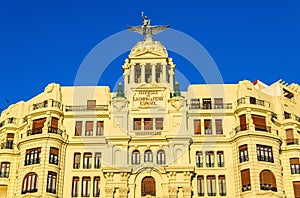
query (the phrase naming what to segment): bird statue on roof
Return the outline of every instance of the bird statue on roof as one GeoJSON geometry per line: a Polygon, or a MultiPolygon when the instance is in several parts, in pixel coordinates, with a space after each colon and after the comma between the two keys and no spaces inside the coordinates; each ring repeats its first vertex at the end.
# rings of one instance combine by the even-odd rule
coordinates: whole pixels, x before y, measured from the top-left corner
{"type": "Polygon", "coordinates": [[[158,34],[158,33],[163,31],[169,28],[170,27],[169,25],[159,26],[151,26],[150,24],[151,20],[146,15],[145,17],[144,12],[142,12],[142,22],[141,26],[127,26],[129,30],[140,34],[145,35],[145,39],[143,40],[153,40],[153,35],[158,34]]]}

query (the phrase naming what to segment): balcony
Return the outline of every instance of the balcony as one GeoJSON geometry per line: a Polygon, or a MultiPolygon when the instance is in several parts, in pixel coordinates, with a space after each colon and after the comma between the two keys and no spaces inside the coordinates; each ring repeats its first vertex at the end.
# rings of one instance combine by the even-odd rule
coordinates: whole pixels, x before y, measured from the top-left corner
{"type": "Polygon", "coordinates": [[[251,184],[246,184],[248,185],[243,185],[242,188],[242,192],[248,191],[251,190],[251,184]]]}
{"type": "Polygon", "coordinates": [[[24,162],[25,166],[35,164],[40,164],[40,158],[37,158],[33,159],[25,160],[25,164],[24,162]]]}
{"type": "Polygon", "coordinates": [[[262,161],[274,163],[274,161],[273,157],[265,156],[261,155],[257,155],[257,159],[258,161],[262,161]]]}
{"type": "Polygon", "coordinates": [[[255,124],[255,130],[258,131],[263,131],[271,133],[271,127],[269,126],[257,124],[255,124]]]}
{"type": "Polygon", "coordinates": [[[247,124],[243,124],[241,125],[240,125],[235,128],[235,132],[237,133],[241,131],[249,130],[249,125],[247,124]]]}
{"type": "Polygon", "coordinates": [[[190,110],[195,109],[207,110],[212,109],[232,109],[232,103],[215,104],[207,103],[194,103],[189,106],[189,108],[190,110]]]}
{"type": "Polygon", "coordinates": [[[196,163],[196,166],[199,167],[203,167],[203,163],[196,163]]]}
{"type": "Polygon", "coordinates": [[[270,103],[266,101],[254,98],[255,97],[250,97],[246,96],[248,97],[243,97],[238,99],[237,102],[237,106],[241,105],[242,104],[250,104],[257,105],[265,107],[270,108],[270,103]]]}
{"type": "Polygon", "coordinates": [[[208,196],[216,196],[216,193],[214,192],[208,192],[208,196]]]}
{"type": "Polygon", "coordinates": [[[43,102],[33,104],[33,110],[42,109],[40,108],[55,107],[61,109],[62,106],[60,102],[53,100],[46,100],[43,102]]]}
{"type": "Polygon", "coordinates": [[[286,139],[286,144],[289,145],[299,145],[299,140],[294,138],[290,139],[286,139]]]}
{"type": "Polygon", "coordinates": [[[159,131],[135,131],[135,136],[157,136],[163,134],[159,131]]]}
{"type": "Polygon", "coordinates": [[[224,167],[224,162],[218,162],[218,167],[224,167]]]}
{"type": "Polygon", "coordinates": [[[58,135],[62,136],[63,131],[62,130],[55,127],[48,127],[48,133],[58,134],[58,135]]]}
{"type": "Polygon", "coordinates": [[[294,166],[293,168],[291,164],[291,174],[300,174],[300,171],[299,164],[293,164],[294,166]],[[296,165],[297,165],[297,166],[296,167],[296,165]]]}
{"type": "Polygon", "coordinates": [[[65,110],[66,112],[73,111],[107,111],[108,109],[108,105],[96,105],[91,107],[91,106],[84,105],[82,106],[65,106],[65,110]]]}
{"type": "Polygon", "coordinates": [[[206,167],[214,167],[214,163],[206,163],[206,167]]]}
{"type": "Polygon", "coordinates": [[[42,131],[43,127],[39,128],[35,128],[27,130],[27,136],[39,134],[42,134],[42,131]]]}
{"type": "Polygon", "coordinates": [[[204,192],[198,192],[198,196],[204,196],[204,192]]]}
{"type": "Polygon", "coordinates": [[[277,192],[277,188],[276,187],[272,187],[271,184],[260,184],[260,189],[263,190],[269,190],[277,192]]]}
{"type": "Polygon", "coordinates": [[[9,172],[0,172],[0,178],[9,178],[9,172]]]}
{"type": "Polygon", "coordinates": [[[226,196],[226,192],[220,192],[220,196],[226,196]]]}
{"type": "Polygon", "coordinates": [[[12,143],[8,142],[2,142],[1,145],[1,149],[13,149],[13,147],[14,147],[12,143]]]}
{"type": "Polygon", "coordinates": [[[240,159],[240,163],[247,161],[249,161],[249,160],[248,156],[241,156],[240,159]]]}
{"type": "Polygon", "coordinates": [[[56,189],[47,188],[46,191],[46,192],[56,194],[56,189]]]}
{"type": "Polygon", "coordinates": [[[32,189],[22,190],[22,194],[30,193],[34,193],[38,191],[38,190],[39,189],[36,188],[32,189]]]}

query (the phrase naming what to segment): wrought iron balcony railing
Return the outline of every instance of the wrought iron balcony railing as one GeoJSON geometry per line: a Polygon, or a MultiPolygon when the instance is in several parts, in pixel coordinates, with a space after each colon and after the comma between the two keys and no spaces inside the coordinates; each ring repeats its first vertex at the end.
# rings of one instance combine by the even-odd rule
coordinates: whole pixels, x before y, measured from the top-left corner
{"type": "Polygon", "coordinates": [[[71,111],[99,111],[97,110],[102,111],[107,111],[108,109],[108,105],[96,105],[91,107],[91,106],[84,105],[82,106],[65,106],[65,110],[66,112],[71,111]]]}

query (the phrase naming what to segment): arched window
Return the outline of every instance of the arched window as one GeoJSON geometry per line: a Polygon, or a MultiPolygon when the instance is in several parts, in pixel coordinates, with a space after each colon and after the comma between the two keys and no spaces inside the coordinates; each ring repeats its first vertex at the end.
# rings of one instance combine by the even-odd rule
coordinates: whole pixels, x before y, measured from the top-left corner
{"type": "Polygon", "coordinates": [[[136,165],[140,164],[140,152],[138,150],[134,150],[132,153],[132,165],[136,165]]]}
{"type": "Polygon", "coordinates": [[[156,196],[156,195],[155,191],[156,193],[155,179],[152,177],[151,176],[143,178],[142,183],[142,193],[141,191],[142,196],[146,196],[148,195],[152,196],[156,196]]]}
{"type": "Polygon", "coordinates": [[[153,161],[153,157],[152,152],[151,150],[146,150],[144,154],[144,162],[152,162],[153,161]]]}
{"type": "Polygon", "coordinates": [[[159,150],[157,153],[157,164],[165,164],[166,163],[165,152],[164,150],[159,150]]]}
{"type": "Polygon", "coordinates": [[[22,194],[24,194],[28,192],[31,193],[36,192],[38,191],[37,186],[37,174],[33,172],[31,172],[27,174],[26,175],[24,178],[22,188],[22,194]]]}
{"type": "Polygon", "coordinates": [[[263,190],[271,190],[277,192],[276,181],[274,174],[269,170],[263,170],[262,172],[261,170],[260,177],[260,189],[263,190]]]}

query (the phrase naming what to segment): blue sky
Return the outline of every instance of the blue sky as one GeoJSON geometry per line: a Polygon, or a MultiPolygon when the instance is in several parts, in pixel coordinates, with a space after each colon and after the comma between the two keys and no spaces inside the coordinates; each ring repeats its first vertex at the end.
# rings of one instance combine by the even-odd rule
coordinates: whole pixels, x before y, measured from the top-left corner
{"type": "MultiPolygon", "coordinates": [[[[192,1],[156,0],[147,1],[143,0],[115,0],[107,1],[91,0],[85,1],[81,0],[65,1],[61,0],[43,1],[32,0],[22,1],[0,1],[0,37],[1,79],[0,108],[6,105],[6,97],[12,103],[29,99],[43,91],[47,84],[54,82],[67,86],[73,85],[79,67],[86,56],[97,44],[106,38],[120,31],[126,29],[126,25],[137,25],[141,23],[141,11],[145,12],[150,18],[153,24],[169,24],[173,28],[187,34],[195,39],[205,47],[216,63],[225,83],[235,83],[244,79],[254,80],[259,79],[267,84],[282,79],[290,83],[294,82],[299,83],[300,49],[300,3],[296,0],[254,0],[250,1],[230,0],[226,1],[220,0],[196,0],[192,1]]],[[[123,54],[108,67],[98,84],[112,86],[122,73],[121,67],[127,54],[123,54]]],[[[171,52],[170,54],[173,58],[179,71],[185,74],[191,83],[204,83],[203,79],[189,70],[191,64],[183,57],[171,52]]]]}

